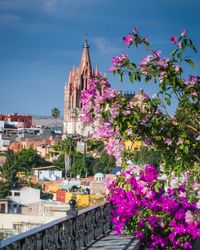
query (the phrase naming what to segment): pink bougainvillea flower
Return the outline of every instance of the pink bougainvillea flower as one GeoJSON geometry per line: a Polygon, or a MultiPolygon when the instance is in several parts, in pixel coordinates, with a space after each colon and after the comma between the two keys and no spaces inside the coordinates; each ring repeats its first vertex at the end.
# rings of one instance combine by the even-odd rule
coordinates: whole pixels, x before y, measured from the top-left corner
{"type": "Polygon", "coordinates": [[[167,145],[171,145],[172,144],[172,140],[168,138],[168,139],[165,140],[165,142],[167,145]]]}
{"type": "Polygon", "coordinates": [[[161,59],[157,61],[156,60],[156,65],[157,65],[165,69],[168,67],[168,63],[169,59],[170,58],[166,57],[162,59],[161,59]]]}
{"type": "Polygon", "coordinates": [[[153,50],[153,54],[158,57],[161,55],[162,51],[160,50],[153,50]]]}
{"type": "Polygon", "coordinates": [[[146,69],[147,64],[151,62],[153,59],[154,61],[154,57],[151,55],[146,56],[148,57],[143,58],[143,60],[139,63],[141,64],[139,64],[142,69],[146,69]]]}
{"type": "Polygon", "coordinates": [[[185,215],[185,219],[187,223],[193,223],[194,221],[194,216],[193,216],[191,211],[189,210],[188,210],[185,215]]]}
{"type": "Polygon", "coordinates": [[[180,72],[181,68],[180,65],[174,65],[174,68],[175,72],[180,72]]]}
{"type": "Polygon", "coordinates": [[[146,137],[144,140],[144,144],[149,145],[151,144],[151,138],[150,137],[146,137]]]}
{"type": "Polygon", "coordinates": [[[156,93],[155,92],[152,96],[153,99],[158,97],[156,93]]]}
{"type": "Polygon", "coordinates": [[[200,135],[198,135],[195,139],[198,141],[200,141],[200,135]]]}
{"type": "Polygon", "coordinates": [[[197,76],[193,75],[189,75],[188,80],[184,80],[184,84],[190,86],[195,85],[198,81],[198,80],[197,76]]]}
{"type": "Polygon", "coordinates": [[[182,49],[182,43],[180,41],[177,46],[178,46],[179,49],[182,49]]]}
{"type": "Polygon", "coordinates": [[[112,65],[109,70],[111,72],[115,72],[115,71],[126,63],[128,56],[127,58],[127,54],[123,53],[119,54],[121,55],[112,58],[113,67],[112,65]]]}
{"type": "Polygon", "coordinates": [[[115,72],[117,69],[118,68],[114,66],[110,66],[109,72],[110,71],[111,72],[115,72]]]}
{"type": "Polygon", "coordinates": [[[178,40],[176,36],[174,35],[172,35],[169,40],[174,44],[177,44],[178,40]]]}
{"type": "Polygon", "coordinates": [[[123,38],[123,43],[129,46],[133,43],[134,39],[134,36],[133,38],[132,34],[130,34],[124,37],[123,38]]]}
{"type": "Polygon", "coordinates": [[[182,37],[186,36],[187,32],[187,30],[185,28],[183,31],[182,29],[181,35],[182,37]]]}

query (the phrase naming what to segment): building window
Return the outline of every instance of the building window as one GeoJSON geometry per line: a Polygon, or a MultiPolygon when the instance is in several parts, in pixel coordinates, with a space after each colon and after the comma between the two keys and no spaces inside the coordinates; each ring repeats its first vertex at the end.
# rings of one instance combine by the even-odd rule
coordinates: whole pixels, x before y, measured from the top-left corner
{"type": "Polygon", "coordinates": [[[22,224],[21,223],[17,224],[19,223],[15,224],[13,224],[13,229],[18,230],[20,230],[22,226],[22,224]]]}
{"type": "Polygon", "coordinates": [[[20,196],[20,192],[14,192],[14,196],[20,196]]]}

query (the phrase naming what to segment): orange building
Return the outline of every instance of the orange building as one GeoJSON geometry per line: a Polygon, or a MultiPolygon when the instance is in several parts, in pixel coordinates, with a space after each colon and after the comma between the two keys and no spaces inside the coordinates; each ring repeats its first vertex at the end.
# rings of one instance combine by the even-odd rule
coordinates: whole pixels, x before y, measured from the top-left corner
{"type": "MultiPolygon", "coordinates": [[[[18,153],[19,152],[23,149],[28,149],[31,147],[36,150],[41,157],[45,157],[46,154],[52,152],[51,146],[56,144],[57,143],[62,139],[58,138],[53,138],[51,137],[47,139],[42,139],[34,138],[22,140],[19,142],[12,142],[10,146],[10,148],[14,153],[18,153]]],[[[51,158],[54,159],[53,155],[51,158]]],[[[55,152],[54,154],[56,154],[55,152]]]]}

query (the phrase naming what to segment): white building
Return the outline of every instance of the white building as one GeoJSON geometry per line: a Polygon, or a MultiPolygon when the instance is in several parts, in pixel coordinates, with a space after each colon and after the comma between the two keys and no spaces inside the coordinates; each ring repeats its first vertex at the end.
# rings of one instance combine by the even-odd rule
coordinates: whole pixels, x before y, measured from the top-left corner
{"type": "Polygon", "coordinates": [[[5,121],[0,121],[0,132],[3,132],[4,130],[5,121]]]}
{"type": "Polygon", "coordinates": [[[6,138],[5,139],[3,134],[0,134],[0,152],[4,152],[8,150],[10,145],[10,140],[6,138]]]}
{"type": "Polygon", "coordinates": [[[94,175],[94,181],[97,182],[103,182],[104,180],[104,174],[100,173],[98,173],[94,175]]]}
{"type": "Polygon", "coordinates": [[[21,206],[24,205],[29,204],[35,202],[39,202],[40,200],[40,191],[39,189],[35,189],[30,187],[25,187],[18,190],[10,190],[10,193],[8,197],[7,197],[10,201],[10,203],[9,212],[14,213],[20,213],[21,211],[21,206]]]}
{"type": "Polygon", "coordinates": [[[62,178],[62,172],[58,167],[52,166],[47,166],[43,167],[39,167],[31,169],[33,170],[33,175],[37,177],[38,180],[50,180],[52,181],[57,180],[62,178]]]}

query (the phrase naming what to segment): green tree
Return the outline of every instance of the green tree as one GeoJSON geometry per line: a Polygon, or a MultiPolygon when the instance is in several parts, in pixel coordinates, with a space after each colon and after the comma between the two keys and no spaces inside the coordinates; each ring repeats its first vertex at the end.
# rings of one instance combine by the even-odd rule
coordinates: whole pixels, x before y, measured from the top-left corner
{"type": "MultiPolygon", "coordinates": [[[[57,108],[53,108],[51,111],[51,115],[53,119],[54,117],[55,121],[56,123],[56,119],[59,118],[60,114],[60,110],[57,108]]],[[[55,125],[56,125],[56,124],[55,123],[55,125]]]]}
{"type": "Polygon", "coordinates": [[[15,164],[17,165],[18,171],[30,172],[32,168],[39,166],[43,166],[48,164],[47,163],[46,160],[38,155],[36,150],[35,150],[31,147],[28,149],[24,149],[20,151],[20,152],[15,155],[15,164]]]}
{"type": "Polygon", "coordinates": [[[96,159],[95,160],[92,167],[93,169],[93,174],[95,174],[99,172],[106,174],[107,174],[113,170],[116,166],[116,161],[114,157],[115,156],[111,156],[107,154],[105,150],[102,150],[100,154],[100,157],[96,159]]]}
{"type": "Polygon", "coordinates": [[[90,167],[90,161],[91,159],[83,154],[79,152],[74,152],[73,157],[73,159],[71,167],[69,172],[74,176],[75,176],[79,175],[85,177],[88,173],[89,175],[91,174],[90,167]]]}
{"type": "Polygon", "coordinates": [[[68,173],[72,163],[72,159],[73,153],[76,149],[74,139],[72,137],[68,137],[66,138],[58,143],[59,144],[54,145],[54,149],[59,152],[63,154],[64,154],[65,173],[65,175],[66,177],[68,173]]]}
{"type": "Polygon", "coordinates": [[[33,167],[43,166],[49,164],[47,161],[38,155],[36,151],[31,147],[32,148],[27,149],[23,149],[23,150],[16,154],[15,154],[10,150],[7,152],[6,157],[6,161],[4,165],[3,163],[3,167],[2,172],[4,180],[8,183],[9,183],[10,187],[14,185],[15,184],[17,184],[18,180],[16,176],[17,172],[24,172],[28,174],[30,173],[33,167]]]}
{"type": "Polygon", "coordinates": [[[154,148],[143,147],[139,150],[141,151],[134,152],[132,157],[130,157],[132,161],[136,163],[137,164],[150,164],[156,167],[160,167],[159,166],[161,162],[161,155],[159,151],[154,149],[154,148]]]}
{"type": "Polygon", "coordinates": [[[62,153],[57,157],[59,158],[53,161],[53,166],[56,166],[62,169],[63,170],[64,170],[65,164],[64,160],[65,156],[64,158],[64,153],[62,153]]]}
{"type": "Polygon", "coordinates": [[[6,198],[7,194],[8,196],[9,191],[11,188],[11,183],[7,181],[0,181],[0,199],[2,199],[6,198]]]}
{"type": "Polygon", "coordinates": [[[73,163],[71,169],[70,168],[70,173],[76,176],[78,174],[84,177],[84,176],[89,175],[94,175],[99,172],[106,174],[113,170],[116,165],[116,162],[114,157],[107,154],[104,148],[103,142],[95,140],[90,140],[88,141],[87,142],[87,151],[85,155],[85,153],[75,152],[73,159],[73,163]]]}

